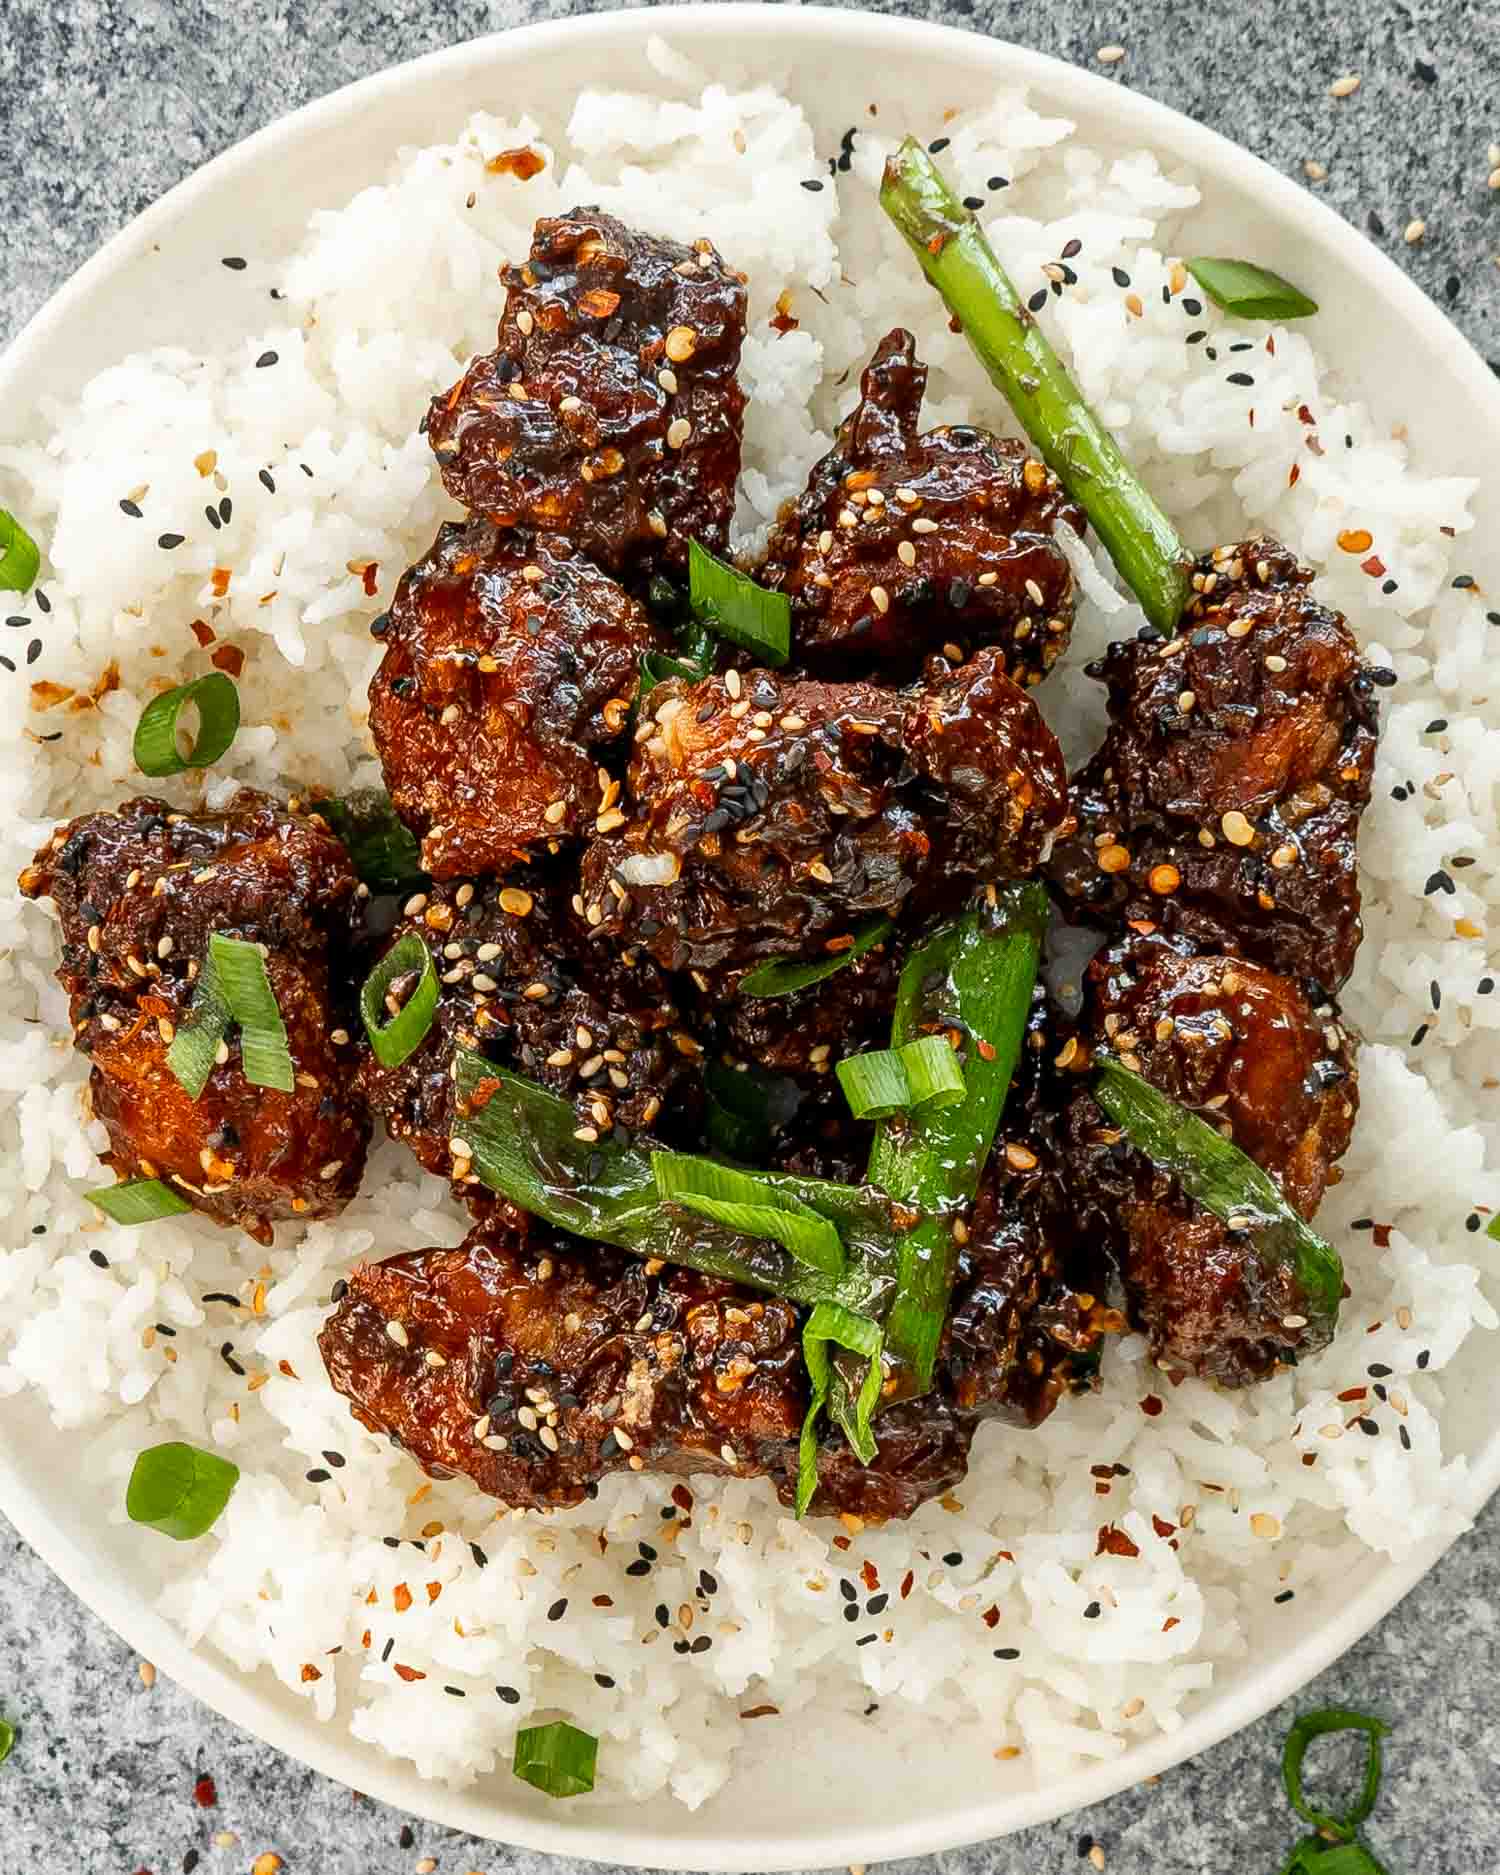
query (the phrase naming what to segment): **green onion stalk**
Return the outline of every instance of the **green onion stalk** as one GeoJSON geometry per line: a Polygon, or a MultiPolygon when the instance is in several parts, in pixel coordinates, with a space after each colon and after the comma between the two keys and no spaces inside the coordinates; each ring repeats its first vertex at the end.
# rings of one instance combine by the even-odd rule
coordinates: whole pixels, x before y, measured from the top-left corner
{"type": "Polygon", "coordinates": [[[963,206],[921,144],[909,137],[887,164],[880,194],[881,206],[906,239],[921,268],[958,322],[990,379],[1007,400],[1042,457],[1083,510],[1153,626],[1175,632],[1188,595],[1191,558],[1172,525],[1127,462],[1116,441],[1084,399],[1005,272],[973,214],[963,206]]]}

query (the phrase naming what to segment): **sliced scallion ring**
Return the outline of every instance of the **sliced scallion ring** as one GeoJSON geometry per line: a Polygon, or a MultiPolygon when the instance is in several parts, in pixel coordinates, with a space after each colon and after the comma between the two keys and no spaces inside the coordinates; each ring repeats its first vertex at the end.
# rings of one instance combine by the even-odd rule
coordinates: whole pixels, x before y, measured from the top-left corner
{"type": "Polygon", "coordinates": [[[370,973],[360,991],[361,1016],[377,1060],[385,1067],[398,1067],[421,1045],[431,1025],[439,994],[437,974],[428,947],[416,932],[408,932],[389,950],[370,973]],[[416,970],[420,977],[397,1014],[388,1018],[384,1001],[392,983],[416,970]]]}
{"type": "Polygon", "coordinates": [[[187,1200],[158,1179],[139,1179],[85,1193],[88,1200],[115,1222],[127,1226],[136,1226],[190,1211],[192,1207],[187,1200]]]}
{"type": "Polygon", "coordinates": [[[800,1262],[831,1277],[839,1276],[844,1264],[843,1245],[833,1222],[779,1188],[755,1176],[694,1155],[652,1152],[652,1167],[659,1197],[727,1227],[778,1242],[800,1262]]]}
{"type": "Polygon", "coordinates": [[[561,1719],[539,1727],[523,1728],[517,1733],[513,1759],[513,1774],[555,1799],[591,1792],[595,1785],[598,1739],[561,1719]]]}
{"type": "Polygon", "coordinates": [[[40,552],[36,543],[10,511],[0,509],[0,591],[27,592],[34,583],[40,566],[40,552]]]}
{"type": "Polygon", "coordinates": [[[812,961],[773,959],[752,969],[738,984],[738,994],[751,997],[766,997],[786,995],[826,979],[883,941],[893,929],[892,919],[878,916],[867,921],[855,932],[852,943],[837,953],[812,961]]]}
{"type": "Polygon", "coordinates": [[[786,594],[771,592],[714,555],[695,540],[689,546],[690,602],[694,613],[722,637],[751,651],[767,666],[782,666],[790,656],[790,602],[786,594]]]}
{"type": "Polygon", "coordinates": [[[256,1085],[291,1093],[296,1082],[285,1028],[258,944],[215,932],[209,936],[209,952],[220,992],[241,1032],[240,1045],[242,1066],[246,1079],[256,1085]]]}
{"type": "Polygon", "coordinates": [[[142,1451],[136,1458],[127,1489],[126,1506],[128,1518],[179,1541],[190,1541],[204,1534],[223,1511],[239,1478],[239,1468],[226,1459],[182,1442],[168,1442],[142,1451]]]}
{"type": "Polygon", "coordinates": [[[841,1059],[836,1065],[836,1073],[853,1116],[857,1119],[879,1120],[905,1110],[912,1105],[912,1090],[900,1052],[896,1050],[873,1050],[841,1059]]]}
{"type": "Polygon", "coordinates": [[[215,671],[155,698],[142,713],[134,733],[133,754],[137,767],[149,777],[160,778],[191,768],[206,768],[223,756],[233,742],[241,720],[238,687],[222,672],[215,671]],[[179,716],[190,703],[198,709],[199,732],[188,754],[181,754],[177,739],[179,716]]]}
{"type": "Polygon", "coordinates": [[[211,951],[203,960],[192,1004],[186,1020],[178,1026],[167,1054],[167,1065],[192,1100],[199,1099],[214,1067],[219,1046],[232,1019],[231,1011],[219,985],[211,951]]]}
{"type": "Polygon", "coordinates": [[[964,1100],[966,1085],[962,1066],[954,1049],[943,1034],[933,1034],[903,1045],[898,1051],[909,1083],[912,1108],[917,1111],[947,1107],[964,1100]]]}

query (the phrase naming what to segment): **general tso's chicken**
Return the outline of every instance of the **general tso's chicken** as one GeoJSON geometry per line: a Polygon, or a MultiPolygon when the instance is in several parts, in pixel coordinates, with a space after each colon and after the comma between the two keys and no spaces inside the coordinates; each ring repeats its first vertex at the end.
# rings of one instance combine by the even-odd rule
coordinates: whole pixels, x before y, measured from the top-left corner
{"type": "Polygon", "coordinates": [[[90,1099],[111,1140],[105,1159],[124,1179],[161,1178],[208,1215],[269,1244],[274,1220],[337,1214],[359,1186],[369,1133],[368,1117],[349,1084],[354,1052],[331,1007],[329,938],[343,934],[359,885],[343,848],[318,818],[244,789],[219,813],[181,814],[155,798],[137,798],[61,827],[20,878],[25,896],[52,899],[61,917],[63,946],[58,978],[70,995],[74,1042],[91,1061],[90,1099]],[[244,1076],[236,1028],[229,1028],[202,1094],[194,1101],[167,1065],[168,1047],[190,1008],[211,932],[259,943],[287,1037],[297,1082],[291,1093],[252,1084],[244,1076]]]}
{"type": "MultiPolygon", "coordinates": [[[[451,1065],[456,1045],[471,1048],[577,1102],[581,1125],[646,1129],[670,1139],[689,1129],[702,1103],[694,1065],[702,1050],[672,999],[672,989],[650,957],[590,944],[587,925],[571,904],[572,884],[560,866],[527,868],[502,883],[437,883],[405,900],[401,919],[380,946],[381,956],[410,932],[427,943],[439,975],[439,1000],[425,1039],[403,1063],[389,1068],[363,1047],[358,1077],[360,1091],[394,1137],[405,1139],[427,1171],[454,1178],[470,1197],[478,1194],[477,1176],[455,1115],[451,1065]]],[[[415,972],[389,991],[398,1009],[417,984],[415,972]]]]}
{"type": "MultiPolygon", "coordinates": [[[[1194,955],[1158,938],[1131,937],[1094,959],[1087,980],[1089,1036],[1177,1102],[1219,1128],[1276,1180],[1288,1202],[1306,1219],[1314,1213],[1350,1139],[1358,1102],[1353,1040],[1328,1004],[1314,1006],[1298,982],[1236,957],[1194,955]]],[[[1075,1145],[1076,1205],[1087,1229],[1090,1211],[1102,1232],[1116,1235],[1132,1316],[1149,1335],[1152,1355],[1168,1372],[1201,1374],[1229,1385],[1245,1385],[1322,1344],[1289,1264],[1262,1262],[1250,1231],[1230,1229],[1121,1138],[1087,1094],[1069,1117],[1075,1145]]]]}
{"type": "Polygon", "coordinates": [[[1196,949],[1233,951],[1336,991],[1349,974],[1361,934],[1355,849],[1359,820],[1369,795],[1377,734],[1373,681],[1343,620],[1311,597],[1309,571],[1273,542],[1215,548],[1198,563],[1191,600],[1179,635],[1117,643],[1089,673],[1109,685],[1110,727],[1098,752],[1072,783],[1078,829],[1053,855],[1051,875],[1079,914],[1113,929],[1127,919],[1181,935],[1196,949]]]}
{"type": "Polygon", "coordinates": [[[460,382],[432,403],[427,428],[447,489],[464,506],[501,524],[567,536],[574,548],[633,584],[655,569],[684,570],[691,538],[717,551],[726,543],[740,463],[744,397],[736,377],[746,318],[746,286],[705,239],[690,246],[640,233],[593,207],[537,222],[529,260],[502,270],[507,298],[495,352],[475,359],[460,382]]]}
{"type": "Polygon", "coordinates": [[[897,693],[866,684],[834,685],[757,670],[665,684],[652,691],[629,767],[627,801],[635,812],[618,834],[594,842],[583,862],[583,893],[589,918],[606,935],[641,941],[665,968],[706,971],[786,954],[816,957],[848,947],[859,919],[896,909],[937,866],[990,877],[1030,871],[1042,860],[1067,809],[1059,745],[1029,697],[1005,678],[993,649],[926,688],[897,693]]]}
{"type": "Polygon", "coordinates": [[[486,1221],[456,1249],[429,1249],[357,1266],[319,1341],[330,1378],[363,1424],[394,1439],[435,1476],[461,1472],[509,1506],[537,1507],[577,1503],[612,1471],[786,1476],[806,1409],[806,1379],[796,1310],[787,1303],[673,1266],[655,1267],[599,1244],[579,1242],[532,1222],[525,1236],[486,1221]]]}
{"type": "Polygon", "coordinates": [[[435,878],[469,877],[512,869],[533,844],[591,829],[609,801],[595,758],[624,732],[638,681],[640,656],[659,642],[647,616],[613,579],[544,538],[535,541],[478,522],[444,525],[430,554],[404,574],[389,614],[377,621],[387,649],[370,686],[370,726],[394,806],[421,839],[422,865],[435,878]]]}
{"type": "Polygon", "coordinates": [[[928,653],[944,650],[957,663],[981,646],[1000,646],[1011,677],[1024,686],[1039,681],[1066,646],[1074,609],[1074,577],[1054,534],[1063,525],[1082,535],[1084,520],[1050,471],[1020,444],[966,425],[917,433],[927,374],[909,333],[897,328],[882,341],[862,380],[861,399],[839,429],[833,450],[813,468],[806,492],[785,512],[769,544],[760,580],[790,596],[798,657],[824,674],[845,676],[873,670],[911,676],[928,653]]]}

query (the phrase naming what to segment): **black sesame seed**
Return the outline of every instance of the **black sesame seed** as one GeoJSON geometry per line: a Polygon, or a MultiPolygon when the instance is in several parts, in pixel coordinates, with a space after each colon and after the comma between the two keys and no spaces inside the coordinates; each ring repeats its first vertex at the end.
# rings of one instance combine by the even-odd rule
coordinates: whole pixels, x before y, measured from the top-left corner
{"type": "Polygon", "coordinates": [[[937,155],[950,146],[951,139],[943,136],[932,141],[928,146],[929,154],[937,155]]]}
{"type": "Polygon", "coordinates": [[[319,1484],[330,1481],[330,1473],[321,1467],[308,1470],[306,1474],[307,1481],[319,1484]]]}
{"type": "Polygon", "coordinates": [[[167,532],[159,536],[157,544],[163,550],[171,551],[183,543],[185,536],[177,533],[167,532]]]}
{"type": "Polygon", "coordinates": [[[1405,1423],[1398,1425],[1398,1436],[1402,1449],[1409,1452],[1412,1448],[1412,1441],[1405,1423]]]}
{"type": "Polygon", "coordinates": [[[394,1636],[387,1640],[382,1650],[381,1659],[382,1663],[388,1661],[394,1647],[394,1636]]]}
{"type": "Polygon", "coordinates": [[[1190,346],[1196,345],[1202,342],[1207,336],[1206,329],[1196,329],[1187,335],[1185,343],[1190,346]]]}
{"type": "Polygon", "coordinates": [[[1077,256],[1082,250],[1082,241],[1075,237],[1068,240],[1064,245],[1061,251],[1061,259],[1069,260],[1077,256]]]}
{"type": "Polygon", "coordinates": [[[1382,582],[1381,590],[1384,594],[1389,595],[1395,593],[1398,589],[1398,581],[1388,578],[1382,582]]]}
{"type": "Polygon", "coordinates": [[[17,629],[26,628],[30,623],[29,618],[23,615],[8,615],[5,621],[6,627],[17,629]]]}
{"type": "Polygon", "coordinates": [[[1427,734],[1440,733],[1448,728],[1448,719],[1439,717],[1429,722],[1423,732],[1427,734]]]}
{"type": "Polygon", "coordinates": [[[89,1253],[90,1260],[97,1268],[106,1269],[110,1266],[107,1256],[101,1251],[93,1248],[89,1253]]]}
{"type": "Polygon", "coordinates": [[[1418,1370],[1424,1370],[1428,1367],[1430,1360],[1430,1350],[1424,1349],[1418,1353],[1415,1363],[1418,1370]]]}
{"type": "Polygon", "coordinates": [[[856,1647],[862,1647],[874,1643],[879,1637],[873,1632],[857,1638],[856,1647]]]}
{"type": "Polygon", "coordinates": [[[1473,588],[1475,584],[1475,578],[1469,574],[1461,574],[1454,577],[1451,582],[1453,589],[1466,590],[1473,588]]]}
{"type": "Polygon", "coordinates": [[[221,265],[229,270],[237,272],[244,271],[247,266],[247,262],[243,257],[235,256],[227,256],[221,258],[221,265]]]}
{"type": "Polygon", "coordinates": [[[824,186],[822,179],[804,179],[801,184],[805,191],[814,193],[821,192],[824,186]]]}
{"type": "Polygon", "coordinates": [[[640,1560],[626,1566],[625,1573],[630,1576],[637,1577],[648,1575],[650,1569],[650,1563],[640,1560]]]}
{"type": "Polygon", "coordinates": [[[1094,1846],[1094,1839],[1088,1835],[1078,1837],[1075,1847],[1076,1853],[1080,1860],[1087,1858],[1094,1846]]]}
{"type": "Polygon", "coordinates": [[[477,1567],[482,1569],[488,1566],[488,1557],[482,1548],[477,1543],[470,1543],[471,1554],[477,1567]]]}
{"type": "Polygon", "coordinates": [[[1083,1610],[1084,1618],[1091,1619],[1099,1618],[1102,1611],[1099,1601],[1093,1601],[1083,1610]]]}
{"type": "Polygon", "coordinates": [[[391,1549],[398,1549],[400,1539],[388,1536],[382,1539],[385,1546],[391,1549]]]}
{"type": "Polygon", "coordinates": [[[889,1595],[885,1591],[871,1597],[866,1604],[866,1613],[870,1616],[877,1616],[884,1612],[889,1603],[889,1595]]]}
{"type": "Polygon", "coordinates": [[[1479,1231],[1481,1221],[1477,1213],[1471,1213],[1466,1217],[1465,1224],[1465,1230],[1471,1233],[1479,1231]]]}
{"type": "Polygon", "coordinates": [[[269,469],[262,468],[258,473],[259,480],[269,493],[274,495],[276,491],[275,483],[269,469]]]}
{"type": "Polygon", "coordinates": [[[199,1850],[190,1848],[184,1854],[181,1866],[184,1875],[193,1875],[201,1859],[199,1850]]]}
{"type": "Polygon", "coordinates": [[[1255,380],[1251,374],[1240,372],[1234,372],[1227,375],[1227,382],[1238,386],[1247,387],[1253,386],[1255,380]]]}
{"type": "Polygon", "coordinates": [[[121,499],[118,505],[123,513],[132,518],[142,518],[142,510],[134,501],[127,499],[121,499]]]}
{"type": "Polygon", "coordinates": [[[987,187],[993,191],[1009,187],[1009,180],[1001,175],[995,175],[988,178],[987,187]]]}
{"type": "Polygon", "coordinates": [[[1410,1046],[1415,1047],[1420,1046],[1428,1032],[1429,1025],[1424,1023],[1415,1030],[1411,1038],[1410,1046]]]}
{"type": "Polygon", "coordinates": [[[346,1279],[340,1278],[334,1282],[330,1293],[331,1301],[338,1303],[348,1293],[349,1285],[346,1279]]]}
{"type": "Polygon", "coordinates": [[[233,1356],[233,1342],[227,1341],[221,1345],[220,1352],[221,1357],[232,1372],[241,1377],[245,1374],[245,1369],[233,1356]]]}
{"type": "Polygon", "coordinates": [[[346,1461],[341,1453],[330,1450],[324,1450],[322,1455],[326,1462],[335,1469],[344,1468],[346,1461]]]}
{"type": "Polygon", "coordinates": [[[857,1599],[857,1590],[851,1581],[846,1578],[839,1581],[840,1592],[846,1602],[854,1603],[857,1599]]]}
{"type": "Polygon", "coordinates": [[[1493,992],[1496,980],[1492,977],[1485,977],[1480,980],[1477,986],[1477,995],[1487,995],[1493,992]]]}
{"type": "Polygon", "coordinates": [[[851,1602],[844,1605],[842,1611],[845,1622],[854,1623],[859,1619],[859,1611],[857,1603],[851,1602]]]}
{"type": "Polygon", "coordinates": [[[691,1643],[690,1652],[695,1655],[700,1655],[708,1651],[712,1644],[711,1638],[707,1636],[700,1636],[691,1643]]]}
{"type": "Polygon", "coordinates": [[[1429,991],[1432,1007],[1435,1012],[1441,1009],[1441,990],[1437,980],[1430,980],[1429,991]]]}
{"type": "Polygon", "coordinates": [[[1426,84],[1430,84],[1436,82],[1438,75],[1436,68],[1426,60],[1418,59],[1414,63],[1414,74],[1418,80],[1426,84]]]}
{"type": "Polygon", "coordinates": [[[1367,1368],[1367,1374],[1373,1378],[1382,1379],[1389,1377],[1393,1371],[1387,1364],[1377,1362],[1370,1364],[1367,1368]]]}
{"type": "Polygon", "coordinates": [[[219,504],[219,513],[222,523],[226,525],[231,521],[233,509],[232,499],[226,495],[221,500],[219,504]]]}
{"type": "Polygon", "coordinates": [[[518,1690],[508,1685],[497,1685],[495,1690],[500,1699],[505,1703],[514,1705],[519,1703],[521,1696],[518,1690]]]}
{"type": "Polygon", "coordinates": [[[658,1556],[657,1550],[647,1543],[639,1541],[638,1546],[639,1553],[647,1562],[654,1562],[658,1556]]]}
{"type": "Polygon", "coordinates": [[[257,368],[267,368],[275,365],[278,361],[278,353],[274,350],[267,350],[258,356],[255,362],[257,368]]]}
{"type": "Polygon", "coordinates": [[[1424,896],[1429,896],[1438,890],[1452,895],[1456,889],[1450,876],[1444,869],[1436,869],[1428,878],[1424,887],[1424,896]]]}
{"type": "Polygon", "coordinates": [[[1034,292],[1029,298],[1027,303],[1029,310],[1034,313],[1039,311],[1045,306],[1047,298],[1047,288],[1043,287],[1034,292]]]}
{"type": "Polygon", "coordinates": [[[1380,1429],[1377,1422],[1367,1416],[1363,1416],[1355,1422],[1366,1436],[1378,1436],[1380,1429]]]}
{"type": "Polygon", "coordinates": [[[601,1672],[596,1672],[594,1676],[597,1685],[606,1690],[614,1689],[616,1683],[612,1676],[601,1672]]]}
{"type": "Polygon", "coordinates": [[[664,1629],[670,1625],[670,1612],[666,1603],[657,1603],[654,1613],[658,1626],[664,1629]]]}
{"type": "Polygon", "coordinates": [[[547,1611],[547,1620],[554,1622],[560,1620],[566,1612],[568,1605],[568,1598],[559,1598],[550,1605],[547,1611]]]}
{"type": "Polygon", "coordinates": [[[985,205],[982,197],[970,195],[963,198],[963,206],[971,212],[977,211],[985,205]]]}
{"type": "Polygon", "coordinates": [[[1284,1604],[1291,1601],[1294,1597],[1295,1591],[1288,1589],[1277,1594],[1274,1599],[1277,1604],[1284,1604]]]}
{"type": "Polygon", "coordinates": [[[1005,1661],[1012,1661],[1020,1658],[1020,1649],[1012,1647],[1005,1647],[993,1650],[994,1658],[1005,1661]]]}
{"type": "Polygon", "coordinates": [[[1393,687],[1398,681],[1398,675],[1395,670],[1383,665],[1378,665],[1370,668],[1369,675],[1372,681],[1380,687],[1393,687]]]}
{"type": "Polygon", "coordinates": [[[1372,209],[1367,216],[1367,227],[1370,233],[1377,238],[1383,238],[1386,233],[1386,227],[1380,215],[1372,209]]]}
{"type": "Polygon", "coordinates": [[[205,515],[212,528],[217,531],[222,525],[217,509],[212,504],[205,506],[205,515]]]}
{"type": "Polygon", "coordinates": [[[688,1641],[684,1639],[674,1642],[673,1647],[674,1653],[680,1655],[686,1655],[690,1650],[688,1641]]]}
{"type": "Polygon", "coordinates": [[[398,1840],[399,1846],[404,1849],[411,1849],[415,1843],[415,1833],[409,1825],[403,1824],[399,1833],[398,1840]]]}
{"type": "Polygon", "coordinates": [[[699,1588],[704,1595],[711,1596],[718,1592],[719,1586],[717,1579],[711,1572],[705,1569],[700,1569],[699,1576],[699,1588]]]}
{"type": "MultiPolygon", "coordinates": [[[[50,600],[41,589],[37,589],[33,595],[38,608],[45,614],[50,614],[52,608],[50,600]]],[[[1490,623],[1500,622],[1491,614],[1490,623]]]]}
{"type": "Polygon", "coordinates": [[[1203,310],[1202,302],[1195,298],[1184,298],[1181,302],[1182,308],[1187,315],[1194,317],[1200,316],[1203,310]]]}
{"type": "Polygon", "coordinates": [[[962,1566],[963,1556],[961,1552],[954,1551],[945,1554],[942,1559],[945,1566],[954,1567],[962,1566]]]}
{"type": "Polygon", "coordinates": [[[1128,288],[1131,283],[1131,278],[1127,271],[1117,265],[1111,268],[1112,279],[1116,285],[1122,289],[1128,288]]]}

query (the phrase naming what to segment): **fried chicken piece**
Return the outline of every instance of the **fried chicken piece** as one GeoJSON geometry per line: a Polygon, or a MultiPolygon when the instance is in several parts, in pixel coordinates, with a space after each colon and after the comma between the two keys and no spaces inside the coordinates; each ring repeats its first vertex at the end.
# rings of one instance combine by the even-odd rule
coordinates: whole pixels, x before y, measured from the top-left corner
{"type": "MultiPolygon", "coordinates": [[[[596,1107],[608,1109],[608,1125],[652,1129],[661,1137],[692,1136],[702,1099],[695,1066],[701,1050],[673,999],[673,988],[648,956],[590,943],[588,927],[571,906],[572,884],[563,867],[530,867],[502,883],[438,882],[405,900],[402,917],[379,947],[380,956],[411,932],[427,943],[439,975],[439,998],[430,1028],[420,1046],[397,1067],[384,1067],[362,1039],[357,1088],[394,1137],[406,1140],[426,1170],[456,1179],[467,1198],[481,1192],[467,1153],[454,1150],[463,1129],[456,1123],[451,1063],[456,1045],[467,1046],[577,1102],[581,1123],[600,1124],[596,1107]]],[[[416,985],[393,985],[398,1005],[416,985]]]]}
{"type": "Polygon", "coordinates": [[[461,382],[431,404],[427,432],[451,496],[496,523],[565,535],[575,549],[633,584],[658,569],[684,571],[691,538],[716,551],[727,542],[740,463],[744,396],[736,377],[746,318],[746,286],[705,239],[690,247],[634,230],[594,207],[537,222],[529,260],[502,270],[507,297],[495,351],[472,361],[461,382]]]}
{"type": "Polygon", "coordinates": [[[1286,548],[1254,540],[1203,557],[1180,635],[1117,643],[1089,672],[1109,686],[1110,727],[1099,750],[1072,783],[1077,832],[1057,846],[1050,874],[1079,915],[1113,930],[1128,919],[1184,936],[1195,950],[1239,953],[1336,993],[1351,970],[1361,934],[1355,847],[1360,817],[1369,797],[1378,729],[1373,683],[1344,620],[1311,597],[1311,574],[1286,548]]]}
{"type": "Polygon", "coordinates": [[[370,726],[392,803],[421,839],[422,865],[435,878],[503,873],[518,863],[532,843],[591,829],[604,805],[596,760],[625,730],[643,653],[658,646],[657,635],[642,609],[612,579],[556,542],[502,532],[487,523],[445,524],[429,554],[404,574],[389,614],[377,622],[387,650],[370,686],[370,726]]]}
{"type": "Polygon", "coordinates": [[[758,578],[791,598],[796,652],[809,666],[828,675],[915,673],[926,654],[957,645],[959,662],[980,646],[998,646],[1013,680],[1027,686],[1040,680],[1066,646],[1074,609],[1074,576],[1054,535],[1063,524],[1082,537],[1084,519],[1050,471],[1021,444],[964,424],[917,433],[927,376],[910,333],[898,328],[883,338],[861,381],[861,400],[841,424],[832,452],[813,467],[806,492],[780,518],[758,578]]]}
{"type": "Polygon", "coordinates": [[[183,814],[148,796],[76,820],[57,831],[20,878],[25,896],[53,899],[61,918],[63,946],[58,978],[69,994],[75,1045],[91,1059],[90,1100],[111,1139],[105,1159],[123,1178],[161,1178],[190,1198],[195,1208],[268,1244],[274,1219],[328,1217],[340,1211],[359,1186],[370,1128],[364,1106],[349,1084],[353,1053],[331,1005],[330,940],[343,937],[359,884],[343,848],[316,815],[304,814],[251,790],[241,790],[222,813],[183,814]],[[192,1006],[197,978],[213,932],[258,942],[287,1035],[297,1082],[290,1094],[250,1083],[244,1075],[235,1028],[196,1102],[166,1063],[170,1040],[192,1006]]]}
{"type": "Polygon", "coordinates": [[[778,955],[819,956],[848,946],[852,924],[874,913],[891,913],[936,869],[992,876],[1028,872],[1042,859],[1067,810],[1058,743],[1030,699],[1003,676],[999,652],[989,649],[935,685],[898,694],[867,684],[834,685],[757,670],[664,684],[651,693],[652,714],[639,726],[627,784],[634,816],[618,835],[596,841],[584,857],[583,892],[591,923],[644,944],[665,968],[707,971],[778,955]]]}
{"type": "MultiPolygon", "coordinates": [[[[1235,957],[1194,955],[1162,940],[1133,937],[1096,958],[1087,975],[1091,1033],[1165,1094],[1220,1128],[1279,1184],[1287,1200],[1305,1219],[1313,1216],[1349,1140],[1358,1106],[1354,1040],[1328,1004],[1314,1006],[1296,981],[1235,957]]],[[[1231,1230],[1120,1138],[1087,1094],[1070,1119],[1077,1151],[1080,1210],[1116,1233],[1132,1318],[1150,1336],[1152,1356],[1170,1372],[1192,1372],[1237,1387],[1264,1377],[1286,1357],[1316,1352],[1327,1332],[1312,1323],[1291,1267],[1262,1261],[1250,1232],[1231,1230]]]]}

